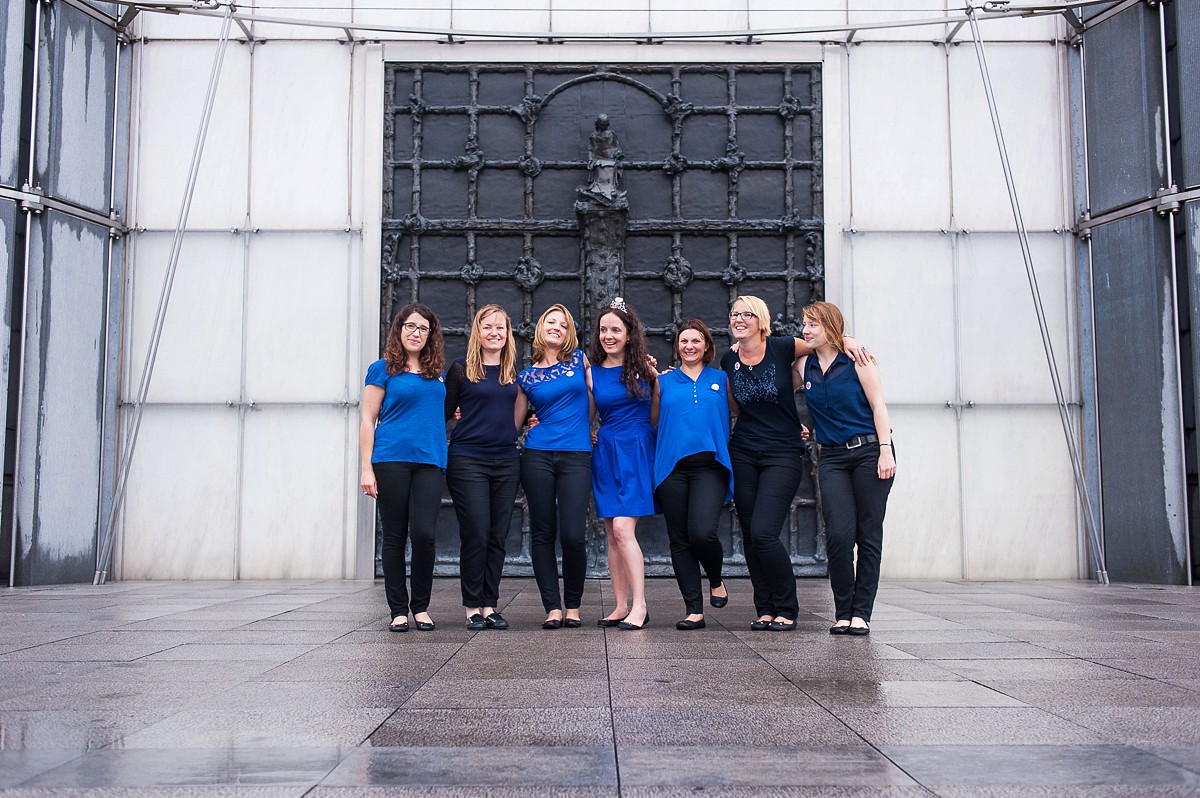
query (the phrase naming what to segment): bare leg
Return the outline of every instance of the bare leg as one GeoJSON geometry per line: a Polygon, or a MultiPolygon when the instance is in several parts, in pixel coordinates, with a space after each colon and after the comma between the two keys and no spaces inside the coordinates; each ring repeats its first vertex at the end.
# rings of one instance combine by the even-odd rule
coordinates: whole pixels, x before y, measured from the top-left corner
{"type": "Polygon", "coordinates": [[[638,519],[633,517],[620,517],[605,521],[611,528],[610,538],[620,552],[620,559],[625,571],[625,581],[631,594],[630,612],[627,618],[628,623],[639,626],[645,622],[647,612],[644,579],[644,557],[636,538],[636,527],[638,519]]]}
{"type": "Polygon", "coordinates": [[[614,610],[605,616],[606,620],[623,620],[629,613],[629,582],[623,558],[623,553],[617,542],[614,532],[613,519],[604,519],[607,542],[607,555],[611,582],[615,598],[614,610]]]}

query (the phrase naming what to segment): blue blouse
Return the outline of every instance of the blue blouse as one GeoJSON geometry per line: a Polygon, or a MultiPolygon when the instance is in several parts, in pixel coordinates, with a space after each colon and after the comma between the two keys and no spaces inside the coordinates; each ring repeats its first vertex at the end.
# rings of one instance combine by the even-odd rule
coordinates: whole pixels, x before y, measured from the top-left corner
{"type": "Polygon", "coordinates": [[[435,465],[444,469],[447,463],[447,444],[444,415],[445,392],[444,374],[435,379],[427,379],[409,371],[398,375],[388,375],[385,360],[381,359],[369,365],[364,385],[382,387],[384,392],[372,453],[372,462],[409,462],[435,465]]]}
{"type": "Polygon", "coordinates": [[[858,378],[856,367],[845,353],[839,353],[826,371],[822,372],[816,354],[808,356],[804,370],[804,390],[808,409],[814,420],[814,438],[822,445],[841,445],[854,436],[876,434],[873,411],[858,378]]]}
{"type": "Polygon", "coordinates": [[[678,461],[688,456],[704,452],[713,452],[716,460],[730,472],[730,481],[725,500],[732,500],[732,469],[728,446],[730,431],[730,414],[728,402],[728,383],[725,372],[706,366],[694,381],[678,367],[659,377],[660,394],[657,443],[654,467],[655,488],[666,479],[678,461]]]}
{"type": "Polygon", "coordinates": [[[539,423],[528,432],[525,443],[526,448],[537,450],[560,451],[592,451],[591,443],[588,388],[582,350],[576,350],[568,362],[559,362],[547,367],[528,367],[518,374],[517,381],[538,417],[539,423]]]}
{"type": "Polygon", "coordinates": [[[645,392],[644,396],[630,396],[622,379],[624,366],[610,368],[594,365],[592,369],[594,402],[602,422],[598,436],[643,434],[652,433],[653,429],[650,423],[651,389],[644,381],[640,383],[645,392]]]}

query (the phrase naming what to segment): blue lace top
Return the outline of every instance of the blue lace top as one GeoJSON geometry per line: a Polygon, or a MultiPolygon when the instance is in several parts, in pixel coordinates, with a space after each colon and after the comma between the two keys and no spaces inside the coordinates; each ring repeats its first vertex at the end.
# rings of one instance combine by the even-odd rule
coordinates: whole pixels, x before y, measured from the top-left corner
{"type": "Polygon", "coordinates": [[[591,451],[591,444],[588,389],[586,384],[585,361],[583,350],[576,350],[568,362],[559,362],[547,367],[528,367],[518,374],[517,381],[538,417],[539,423],[528,432],[525,444],[528,449],[558,451],[591,451]]]}

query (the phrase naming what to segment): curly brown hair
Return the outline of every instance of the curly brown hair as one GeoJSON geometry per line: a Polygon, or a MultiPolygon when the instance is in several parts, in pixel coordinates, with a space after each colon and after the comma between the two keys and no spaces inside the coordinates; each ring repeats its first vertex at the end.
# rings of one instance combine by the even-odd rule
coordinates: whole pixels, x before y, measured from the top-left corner
{"type": "Polygon", "coordinates": [[[636,312],[632,307],[623,302],[618,306],[610,306],[603,309],[598,316],[594,328],[589,355],[591,363],[595,365],[602,364],[606,355],[600,340],[600,320],[607,315],[613,315],[622,322],[626,329],[626,347],[624,363],[621,379],[627,390],[627,395],[642,398],[649,396],[657,381],[657,373],[647,360],[647,345],[644,326],[636,312]]]}
{"type": "Polygon", "coordinates": [[[444,370],[445,361],[442,332],[438,318],[429,307],[421,303],[408,303],[394,317],[387,336],[383,354],[388,374],[395,376],[407,371],[408,354],[403,345],[404,324],[411,315],[416,314],[425,319],[429,325],[429,331],[424,344],[419,354],[420,376],[426,379],[435,379],[441,376],[444,370]]]}

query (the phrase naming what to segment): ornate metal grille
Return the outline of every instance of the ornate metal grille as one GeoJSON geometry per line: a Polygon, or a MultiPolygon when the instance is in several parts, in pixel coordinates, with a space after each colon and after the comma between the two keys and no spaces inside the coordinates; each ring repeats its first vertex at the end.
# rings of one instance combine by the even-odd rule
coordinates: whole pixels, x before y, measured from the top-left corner
{"type": "MultiPolygon", "coordinates": [[[[759,295],[775,310],[777,332],[799,334],[798,309],[823,293],[820,70],[814,65],[433,65],[391,64],[386,74],[385,160],[381,314],[385,328],[399,306],[418,297],[436,310],[445,326],[448,359],[462,355],[475,307],[495,301],[508,309],[527,359],[535,320],[545,307],[559,301],[574,311],[595,307],[613,285],[598,286],[582,265],[575,189],[588,182],[588,141],[598,114],[606,113],[621,144],[629,211],[623,269],[616,286],[648,325],[651,352],[663,363],[671,362],[673,336],[680,322],[697,315],[728,343],[727,308],[739,293],[759,295]]],[[[790,546],[797,573],[824,573],[824,544],[818,529],[814,486],[807,478],[790,515],[790,546]]],[[[638,532],[653,572],[669,572],[669,552],[660,518],[643,520],[638,532]]],[[[454,568],[459,544],[452,511],[447,508],[439,534],[439,568],[454,568]]],[[[728,516],[721,525],[732,574],[744,568],[740,537],[728,516]]],[[[528,564],[527,525],[520,513],[522,534],[509,536],[513,567],[528,564]]],[[[603,566],[602,528],[589,546],[593,565],[603,566]]],[[[595,320],[577,316],[583,334],[595,320]]]]}

